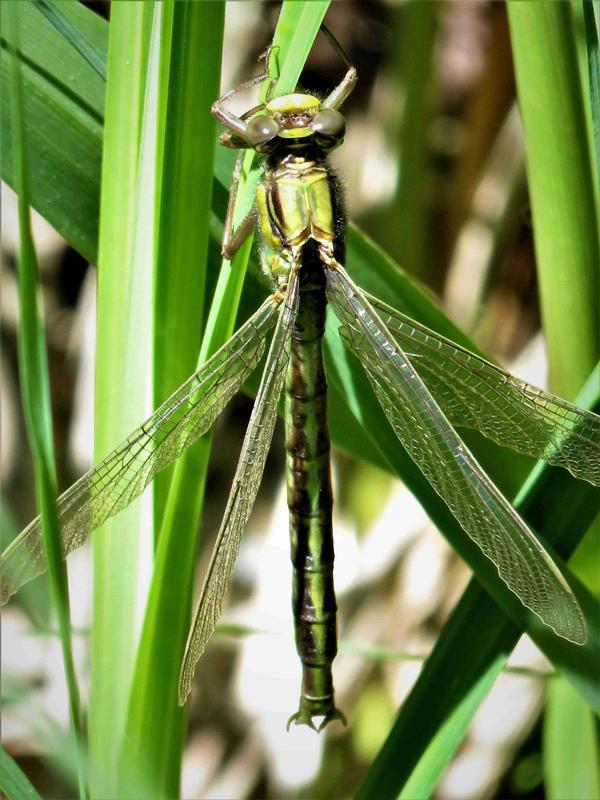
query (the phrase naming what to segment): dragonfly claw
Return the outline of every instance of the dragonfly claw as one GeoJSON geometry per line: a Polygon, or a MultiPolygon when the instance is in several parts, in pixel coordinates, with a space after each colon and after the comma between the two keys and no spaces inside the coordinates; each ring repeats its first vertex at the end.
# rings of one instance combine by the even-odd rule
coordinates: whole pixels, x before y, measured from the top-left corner
{"type": "Polygon", "coordinates": [[[345,727],[347,724],[346,716],[340,711],[334,707],[330,709],[327,713],[321,713],[318,711],[312,711],[301,704],[300,709],[289,718],[286,729],[289,732],[292,723],[296,725],[305,725],[318,733],[323,731],[327,724],[335,720],[339,720],[345,727]],[[317,725],[313,720],[313,718],[319,720],[317,725]]]}

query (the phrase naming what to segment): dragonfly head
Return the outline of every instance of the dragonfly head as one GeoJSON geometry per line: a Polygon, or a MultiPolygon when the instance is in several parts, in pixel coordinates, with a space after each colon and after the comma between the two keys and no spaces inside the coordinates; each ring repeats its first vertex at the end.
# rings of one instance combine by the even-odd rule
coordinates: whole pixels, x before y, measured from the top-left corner
{"type": "Polygon", "coordinates": [[[336,110],[322,107],[320,99],[310,94],[293,93],[276,98],[268,102],[262,111],[249,120],[245,135],[246,141],[260,153],[271,153],[280,145],[292,146],[296,143],[302,145],[314,142],[320,149],[331,150],[343,141],[346,125],[344,117],[336,110]]]}

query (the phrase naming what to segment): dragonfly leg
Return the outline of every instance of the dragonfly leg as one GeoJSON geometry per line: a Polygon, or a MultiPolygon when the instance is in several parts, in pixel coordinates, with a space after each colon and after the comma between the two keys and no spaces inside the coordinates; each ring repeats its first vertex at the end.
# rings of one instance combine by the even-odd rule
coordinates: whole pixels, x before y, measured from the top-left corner
{"type": "Polygon", "coordinates": [[[319,242],[319,255],[323,263],[327,266],[333,269],[341,268],[341,265],[334,255],[334,247],[332,242],[319,242]]]}
{"type": "Polygon", "coordinates": [[[342,80],[325,99],[322,104],[323,108],[338,109],[346,100],[353,90],[357,80],[357,71],[351,62],[346,52],[331,32],[326,26],[322,25],[320,29],[347,67],[347,72],[342,80]]]}
{"type": "Polygon", "coordinates": [[[214,102],[211,108],[211,112],[216,119],[228,129],[225,133],[220,136],[220,143],[224,146],[235,149],[240,148],[251,148],[256,145],[256,141],[249,141],[248,124],[247,120],[264,107],[265,103],[260,103],[239,116],[228,110],[225,106],[226,101],[234,95],[251,87],[267,80],[269,81],[266,92],[266,99],[268,103],[277,78],[271,76],[271,54],[280,48],[271,44],[264,53],[259,57],[259,61],[265,61],[265,71],[258,75],[242,83],[224,94],[214,102]]]}
{"type": "MultiPolygon", "coordinates": [[[[236,133],[244,140],[247,127],[247,123],[245,119],[249,112],[241,116],[235,115],[225,107],[226,101],[234,95],[270,78],[269,73],[266,71],[244,82],[238,86],[230,90],[224,94],[214,102],[211,108],[211,112],[216,119],[227,128],[236,133]]],[[[235,147],[245,146],[236,144],[235,147]]],[[[261,107],[257,106],[253,111],[261,107]]]]}
{"type": "Polygon", "coordinates": [[[251,211],[242,221],[236,230],[232,232],[232,222],[230,221],[229,227],[225,229],[222,245],[222,254],[225,259],[230,260],[234,257],[244,242],[253,230],[256,222],[256,211],[251,211]]]}
{"type": "Polygon", "coordinates": [[[265,70],[268,75],[273,76],[271,79],[266,91],[265,98],[267,104],[270,101],[273,89],[277,81],[278,65],[276,61],[273,64],[273,69],[272,66],[271,61],[273,54],[279,51],[279,46],[271,43],[259,57],[258,61],[265,61],[265,70]]]}
{"type": "Polygon", "coordinates": [[[243,152],[239,152],[234,169],[230,191],[226,216],[224,226],[224,231],[221,251],[224,258],[231,260],[240,248],[243,243],[254,228],[256,221],[256,211],[253,209],[242,221],[236,230],[233,229],[233,220],[238,187],[240,180],[243,161],[243,152]]]}

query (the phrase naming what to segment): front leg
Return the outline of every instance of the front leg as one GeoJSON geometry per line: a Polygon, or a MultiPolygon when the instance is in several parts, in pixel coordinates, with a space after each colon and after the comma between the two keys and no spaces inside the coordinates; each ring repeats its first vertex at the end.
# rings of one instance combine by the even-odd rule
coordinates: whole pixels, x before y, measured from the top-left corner
{"type": "Polygon", "coordinates": [[[255,147],[256,132],[252,128],[252,120],[246,122],[247,118],[264,107],[264,102],[239,116],[235,115],[225,107],[226,101],[234,95],[264,81],[269,79],[269,84],[266,91],[266,98],[269,99],[273,88],[276,82],[276,77],[271,77],[271,56],[279,48],[271,44],[264,53],[260,56],[259,61],[265,61],[265,71],[259,75],[246,81],[225,93],[212,104],[211,111],[214,117],[232,133],[237,135],[234,141],[224,140],[220,143],[230,147],[255,147]]]}
{"type": "MultiPolygon", "coordinates": [[[[268,72],[265,72],[257,76],[244,82],[238,86],[224,94],[214,102],[211,108],[211,112],[216,119],[223,125],[230,130],[234,132],[246,142],[246,135],[248,124],[244,118],[245,114],[240,118],[225,108],[225,102],[232,96],[237,93],[264,81],[269,78],[268,72]]],[[[252,146],[249,142],[246,146],[252,146]]]]}
{"type": "Polygon", "coordinates": [[[351,62],[347,54],[341,45],[325,25],[321,25],[322,32],[348,68],[346,74],[342,80],[323,101],[322,107],[338,110],[353,90],[357,80],[357,71],[351,62]]]}
{"type": "Polygon", "coordinates": [[[221,252],[223,257],[228,260],[232,259],[253,229],[256,221],[256,210],[253,208],[244,218],[236,230],[233,229],[233,221],[234,213],[244,156],[243,150],[237,156],[234,169],[230,191],[226,216],[224,226],[224,231],[221,252]]]}

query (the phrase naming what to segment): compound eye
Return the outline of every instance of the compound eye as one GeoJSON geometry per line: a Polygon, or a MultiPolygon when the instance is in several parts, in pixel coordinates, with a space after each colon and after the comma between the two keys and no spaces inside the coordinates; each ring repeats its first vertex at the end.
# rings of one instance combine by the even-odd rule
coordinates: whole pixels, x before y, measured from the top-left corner
{"type": "Polygon", "coordinates": [[[270,116],[265,114],[260,114],[251,119],[247,125],[244,137],[249,144],[254,147],[267,143],[277,135],[279,131],[279,126],[275,120],[270,116]]]}
{"type": "Polygon", "coordinates": [[[333,109],[323,109],[313,119],[310,126],[314,132],[325,136],[340,137],[344,135],[346,127],[346,121],[342,114],[333,109]]]}

